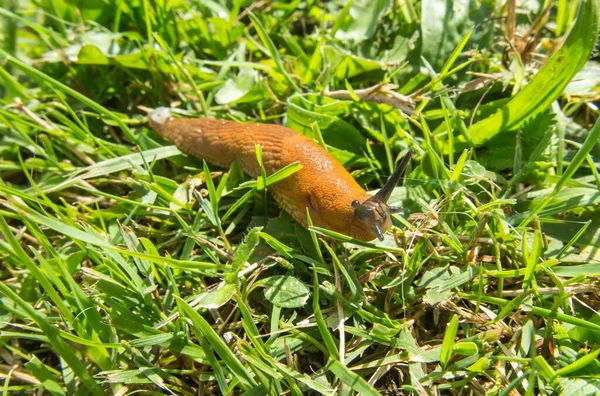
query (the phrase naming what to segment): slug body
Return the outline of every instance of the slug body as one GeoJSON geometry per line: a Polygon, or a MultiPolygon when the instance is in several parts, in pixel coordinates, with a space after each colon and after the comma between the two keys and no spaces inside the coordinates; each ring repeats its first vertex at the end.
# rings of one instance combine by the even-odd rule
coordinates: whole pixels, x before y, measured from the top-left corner
{"type": "Polygon", "coordinates": [[[335,231],[363,241],[369,241],[379,237],[391,226],[390,214],[395,208],[390,209],[386,203],[389,193],[383,201],[363,190],[340,163],[320,146],[310,139],[286,127],[269,124],[248,124],[204,118],[200,119],[173,119],[168,108],[157,108],[149,117],[150,126],[160,135],[176,144],[183,152],[222,167],[228,167],[236,160],[246,173],[255,178],[260,175],[260,167],[256,158],[255,145],[261,145],[264,166],[268,176],[295,162],[303,166],[300,170],[268,188],[279,205],[302,225],[307,228],[307,207],[314,225],[335,231]]]}

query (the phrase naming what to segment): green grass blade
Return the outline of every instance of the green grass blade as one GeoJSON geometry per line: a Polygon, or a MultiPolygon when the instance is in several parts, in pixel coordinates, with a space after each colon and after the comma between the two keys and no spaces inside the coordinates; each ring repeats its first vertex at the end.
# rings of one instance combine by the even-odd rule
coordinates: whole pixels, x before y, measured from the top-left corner
{"type": "Polygon", "coordinates": [[[563,92],[567,85],[588,60],[595,44],[598,27],[599,3],[595,0],[583,0],[580,5],[577,18],[562,46],[544,65],[527,85],[519,92],[503,107],[495,114],[471,126],[468,131],[469,140],[476,146],[480,146],[496,135],[504,131],[513,131],[520,127],[528,120],[548,108],[563,92]]]}
{"type": "Polygon", "coordinates": [[[590,364],[596,361],[597,356],[600,354],[600,349],[597,349],[594,351],[586,354],[582,357],[578,359],[574,362],[564,367],[557,370],[555,375],[562,376],[567,375],[584,368],[590,364]]]}
{"type": "Polygon", "coordinates": [[[348,386],[354,391],[361,395],[376,396],[380,396],[381,394],[371,386],[360,376],[350,370],[344,365],[340,362],[336,360],[330,360],[328,366],[329,370],[335,374],[342,382],[348,386]]]}
{"type": "Polygon", "coordinates": [[[303,166],[298,163],[292,163],[279,170],[266,178],[266,185],[267,187],[280,181],[299,171],[303,166]]]}
{"type": "Polygon", "coordinates": [[[444,369],[448,364],[452,356],[454,350],[455,340],[458,328],[458,318],[455,313],[451,318],[448,324],[445,332],[440,354],[440,363],[444,369]]]}
{"type": "Polygon", "coordinates": [[[315,267],[313,267],[313,275],[314,279],[313,286],[313,303],[312,305],[315,318],[319,331],[324,342],[330,357],[336,358],[339,357],[339,352],[335,341],[325,321],[320,308],[319,303],[319,287],[318,274],[315,267]]]}
{"type": "Polygon", "coordinates": [[[212,214],[213,222],[216,227],[221,227],[221,220],[218,215],[218,209],[220,197],[217,196],[215,187],[207,163],[203,160],[203,170],[205,181],[209,195],[210,202],[210,206],[212,210],[212,214]]]}
{"type": "Polygon", "coordinates": [[[176,298],[177,303],[182,315],[189,319],[198,333],[203,335],[221,358],[238,381],[243,389],[247,390],[257,385],[244,366],[229,348],[221,338],[211,327],[205,319],[194,310],[182,299],[176,298]]]}
{"type": "Polygon", "coordinates": [[[340,233],[319,227],[315,226],[308,228],[318,234],[323,235],[332,239],[350,243],[354,245],[370,248],[374,250],[386,251],[398,253],[402,253],[402,249],[389,246],[380,246],[352,238],[340,233]]]}
{"type": "Polygon", "coordinates": [[[272,58],[276,64],[278,70],[285,78],[293,89],[293,90],[297,92],[301,92],[301,90],[294,80],[287,71],[284,66],[279,53],[273,42],[267,33],[264,27],[258,18],[254,14],[252,11],[248,11],[248,15],[252,22],[261,40],[268,50],[272,58]]]}
{"type": "Polygon", "coordinates": [[[124,122],[120,118],[108,109],[71,88],[53,78],[13,57],[0,48],[0,55],[5,56],[8,63],[15,66],[23,71],[33,78],[42,83],[47,84],[65,93],[83,103],[103,116],[115,122],[120,128],[130,141],[135,143],[137,140],[135,136],[124,122]]]}
{"type": "Polygon", "coordinates": [[[554,187],[552,192],[544,199],[536,205],[524,220],[520,223],[520,227],[523,227],[530,222],[533,217],[540,213],[561,190],[565,185],[573,176],[586,159],[588,155],[592,150],[600,139],[600,119],[598,119],[589,133],[581,147],[577,152],[575,156],[554,187]]]}
{"type": "Polygon", "coordinates": [[[244,240],[244,242],[239,245],[234,254],[232,265],[232,273],[233,277],[232,281],[237,281],[238,273],[250,258],[254,252],[260,241],[260,236],[262,227],[255,227],[249,232],[244,240]]]}
{"type": "Polygon", "coordinates": [[[74,353],[72,349],[60,336],[59,330],[55,327],[42,315],[35,310],[25,301],[14,292],[6,285],[0,282],[0,293],[12,301],[26,314],[29,319],[33,320],[36,324],[48,338],[50,344],[56,352],[68,365],[80,379],[91,394],[101,396],[105,394],[104,390],[98,385],[88,372],[85,366],[74,353]]]}

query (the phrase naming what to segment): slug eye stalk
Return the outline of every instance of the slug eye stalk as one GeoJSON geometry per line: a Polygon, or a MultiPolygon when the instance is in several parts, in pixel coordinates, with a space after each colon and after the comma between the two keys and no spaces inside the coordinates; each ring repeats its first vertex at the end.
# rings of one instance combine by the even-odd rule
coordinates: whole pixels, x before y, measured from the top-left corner
{"type": "Polygon", "coordinates": [[[407,166],[411,158],[415,154],[415,150],[410,150],[404,157],[396,170],[390,177],[384,186],[384,187],[379,190],[373,198],[374,199],[382,203],[387,203],[392,192],[395,187],[399,181],[407,166]]]}

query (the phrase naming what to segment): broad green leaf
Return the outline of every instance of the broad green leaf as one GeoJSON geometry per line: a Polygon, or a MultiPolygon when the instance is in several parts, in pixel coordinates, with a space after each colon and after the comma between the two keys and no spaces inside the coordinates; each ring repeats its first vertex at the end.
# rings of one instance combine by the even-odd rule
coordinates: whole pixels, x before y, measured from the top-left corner
{"type": "Polygon", "coordinates": [[[313,102],[311,97],[305,97],[301,95],[295,95],[288,100],[288,126],[309,137],[315,139],[318,137],[314,135],[312,125],[315,121],[318,126],[325,143],[339,150],[329,150],[335,157],[343,163],[355,158],[351,156],[340,157],[337,151],[342,150],[358,155],[362,155],[361,148],[365,147],[366,140],[357,129],[339,117],[347,114],[350,110],[348,106],[350,102],[322,101],[321,104],[313,102]]]}
{"type": "Polygon", "coordinates": [[[549,59],[528,84],[495,114],[478,122],[469,128],[468,135],[472,145],[481,146],[493,137],[502,132],[514,131],[521,126],[529,119],[546,110],[563,92],[567,85],[588,60],[595,44],[598,27],[599,3],[595,0],[583,0],[580,5],[578,16],[572,28],[560,49],[549,59]]]}
{"type": "Polygon", "coordinates": [[[490,365],[490,360],[487,356],[483,356],[470,366],[465,369],[469,371],[477,373],[481,372],[487,369],[490,365]]]}
{"type": "Polygon", "coordinates": [[[234,294],[236,289],[236,285],[234,284],[226,283],[221,286],[213,290],[208,291],[203,293],[197,300],[197,306],[202,308],[215,309],[220,307],[230,301],[234,294]]]}
{"type": "Polygon", "coordinates": [[[472,342],[468,342],[462,341],[464,342],[458,342],[454,344],[453,352],[460,355],[469,356],[477,354],[479,350],[476,343],[472,342]]]}
{"type": "Polygon", "coordinates": [[[591,263],[587,264],[568,266],[559,266],[553,267],[553,271],[559,276],[564,277],[574,277],[582,275],[589,276],[589,277],[600,276],[600,264],[596,263],[591,263]]]}
{"type": "Polygon", "coordinates": [[[310,295],[310,291],[300,280],[295,277],[286,275],[276,275],[260,280],[255,285],[265,287],[264,296],[273,304],[285,308],[298,308],[305,305],[310,295]]]}
{"type": "Polygon", "coordinates": [[[238,75],[234,76],[227,80],[224,86],[218,90],[215,96],[215,100],[220,104],[242,103],[247,102],[254,102],[260,100],[263,96],[263,92],[260,75],[257,70],[250,68],[245,68],[240,71],[238,75]]]}
{"type": "Polygon", "coordinates": [[[597,88],[600,87],[600,62],[589,60],[565,88],[565,94],[569,95],[587,97],[593,97],[596,93],[597,88]]]}
{"type": "Polygon", "coordinates": [[[323,48],[323,53],[325,57],[324,61],[332,76],[333,76],[339,81],[343,81],[367,72],[378,70],[384,70],[386,67],[385,63],[370,59],[358,56],[354,54],[338,48],[332,45],[325,45],[323,48]]]}
{"type": "Polygon", "coordinates": [[[418,282],[420,286],[425,287],[427,291],[424,297],[424,301],[429,304],[434,305],[446,300],[454,294],[452,290],[472,280],[477,274],[477,269],[473,267],[469,267],[461,271],[457,266],[451,266],[448,268],[442,267],[438,267],[426,272],[418,282]]]}
{"type": "Polygon", "coordinates": [[[422,56],[436,69],[440,70],[462,39],[473,26],[480,24],[474,34],[472,42],[486,49],[490,45],[493,31],[491,25],[484,23],[494,12],[494,1],[486,0],[479,2],[472,0],[461,0],[449,2],[445,0],[423,0],[421,5],[422,56]]]}
{"type": "Polygon", "coordinates": [[[600,380],[596,379],[586,378],[574,378],[564,377],[559,379],[560,384],[563,389],[568,389],[570,395],[585,396],[596,396],[600,391],[600,380]]]}
{"type": "Polygon", "coordinates": [[[335,33],[335,37],[343,41],[348,41],[356,43],[372,37],[375,32],[377,27],[386,11],[388,11],[391,1],[389,0],[354,0],[349,10],[348,15],[339,21],[339,30],[335,33]]]}

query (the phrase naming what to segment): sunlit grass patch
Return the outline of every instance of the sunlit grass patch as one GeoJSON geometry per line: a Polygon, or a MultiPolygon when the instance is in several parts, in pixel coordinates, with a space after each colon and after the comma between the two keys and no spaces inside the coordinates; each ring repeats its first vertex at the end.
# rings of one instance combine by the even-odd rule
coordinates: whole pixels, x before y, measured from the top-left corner
{"type": "MultiPolygon", "coordinates": [[[[436,1],[316,2],[133,1],[37,2],[7,0],[0,10],[0,380],[5,394],[29,394],[43,389],[53,395],[90,394],[383,394],[471,392],[497,394],[598,394],[600,322],[597,284],[600,274],[600,205],[598,94],[600,68],[594,50],[598,29],[599,2],[482,2],[459,7],[436,1]],[[401,186],[395,189],[388,204],[403,207],[382,241],[365,242],[309,224],[306,230],[281,209],[269,195],[270,186],[300,170],[298,163],[252,180],[235,164],[226,170],[184,154],[147,127],[147,115],[157,106],[169,106],[177,117],[209,117],[246,122],[283,124],[314,139],[348,169],[361,186],[375,193],[410,149],[416,152],[401,186]]],[[[258,159],[266,148],[256,147],[258,159]]]]}

